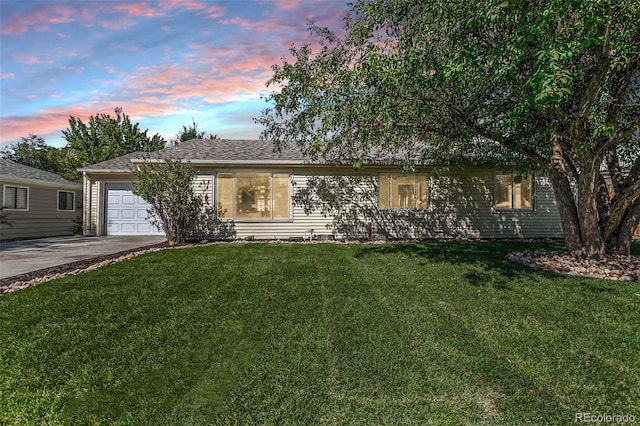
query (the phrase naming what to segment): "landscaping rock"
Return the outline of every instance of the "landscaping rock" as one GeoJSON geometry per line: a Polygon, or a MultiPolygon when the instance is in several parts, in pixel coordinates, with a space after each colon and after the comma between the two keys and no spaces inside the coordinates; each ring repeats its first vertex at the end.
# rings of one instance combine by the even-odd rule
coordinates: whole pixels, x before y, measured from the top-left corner
{"type": "Polygon", "coordinates": [[[640,282],[640,257],[615,255],[607,255],[603,260],[583,259],[576,259],[572,257],[566,252],[554,252],[532,251],[527,250],[522,252],[514,252],[507,255],[507,259],[520,264],[531,267],[561,274],[615,280],[640,282]]]}

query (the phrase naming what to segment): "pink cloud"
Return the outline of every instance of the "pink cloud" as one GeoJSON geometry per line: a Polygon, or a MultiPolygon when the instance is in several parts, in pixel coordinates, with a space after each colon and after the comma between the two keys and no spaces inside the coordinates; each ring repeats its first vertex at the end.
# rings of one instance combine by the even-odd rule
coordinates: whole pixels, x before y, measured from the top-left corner
{"type": "Polygon", "coordinates": [[[222,16],[226,13],[226,9],[225,8],[213,5],[214,6],[209,6],[205,11],[205,13],[206,17],[212,19],[216,19],[222,16]]]}
{"type": "Polygon", "coordinates": [[[28,31],[31,26],[37,30],[46,30],[50,24],[61,24],[73,22],[76,12],[71,6],[62,4],[47,4],[47,5],[35,7],[21,14],[12,14],[8,23],[0,29],[0,34],[11,35],[18,35],[28,31]]]}
{"type": "Polygon", "coordinates": [[[276,0],[275,3],[277,8],[280,9],[293,9],[298,7],[298,1],[296,0],[276,0]]]}
{"type": "Polygon", "coordinates": [[[216,19],[222,16],[226,13],[226,8],[221,6],[208,4],[207,2],[202,2],[194,0],[164,0],[159,3],[161,9],[166,10],[179,9],[193,11],[202,11],[207,18],[216,19]]]}
{"type": "Polygon", "coordinates": [[[15,78],[15,74],[13,73],[1,73],[0,76],[0,78],[5,79],[11,79],[15,78]]]}
{"type": "Polygon", "coordinates": [[[104,28],[112,30],[123,30],[131,27],[136,25],[135,21],[128,19],[119,18],[115,18],[111,20],[99,20],[98,25],[104,28]]]}
{"type": "Polygon", "coordinates": [[[111,101],[96,101],[75,105],[65,105],[39,110],[36,114],[29,116],[18,116],[0,117],[1,139],[6,142],[16,141],[30,133],[41,135],[60,135],[61,130],[68,128],[68,122],[70,115],[86,122],[90,116],[103,113],[113,115],[115,106],[122,106],[124,110],[134,121],[146,116],[161,116],[178,112],[174,106],[165,104],[145,105],[119,100],[111,101]]]}
{"type": "Polygon", "coordinates": [[[146,1],[145,2],[133,3],[134,2],[122,3],[116,3],[111,6],[111,9],[116,12],[124,12],[127,16],[142,17],[146,17],[148,18],[153,17],[164,16],[164,13],[158,9],[153,7],[150,7],[146,1]]]}
{"type": "Polygon", "coordinates": [[[289,29],[289,26],[280,22],[274,20],[270,21],[251,21],[244,18],[238,17],[234,17],[232,18],[218,21],[221,25],[236,25],[240,27],[245,30],[255,32],[271,32],[275,30],[285,29],[289,29]]]}
{"type": "Polygon", "coordinates": [[[24,64],[31,65],[36,64],[41,62],[36,56],[23,53],[16,53],[12,55],[12,57],[15,61],[24,64]]]}

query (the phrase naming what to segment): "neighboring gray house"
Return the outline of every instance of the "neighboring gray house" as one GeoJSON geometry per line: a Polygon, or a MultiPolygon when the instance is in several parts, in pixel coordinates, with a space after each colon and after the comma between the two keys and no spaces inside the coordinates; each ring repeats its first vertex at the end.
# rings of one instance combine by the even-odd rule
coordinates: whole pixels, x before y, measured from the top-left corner
{"type": "Polygon", "coordinates": [[[2,213],[7,214],[12,226],[0,225],[0,240],[7,240],[69,235],[73,235],[73,220],[81,215],[82,185],[65,179],[55,174],[27,166],[8,160],[0,159],[0,204],[3,208],[2,213]]]}
{"type": "MultiPolygon", "coordinates": [[[[146,202],[133,194],[134,177],[130,171],[137,163],[165,158],[179,158],[192,163],[199,171],[195,188],[214,202],[223,219],[234,219],[236,238],[281,239],[306,236],[312,228],[315,235],[332,234],[336,237],[355,236],[366,237],[369,221],[375,233],[390,238],[414,237],[429,238],[560,238],[562,234],[558,211],[549,179],[540,175],[519,178],[513,174],[490,168],[470,165],[461,170],[427,166],[412,175],[402,175],[398,166],[377,161],[356,171],[352,166],[338,166],[308,161],[294,148],[275,154],[271,142],[258,140],[193,140],[152,153],[134,153],[82,168],[84,183],[84,235],[139,235],[162,234],[147,221],[146,202]],[[369,204],[364,208],[326,217],[318,208],[307,208],[299,203],[299,196],[311,182],[319,179],[334,179],[338,185],[353,185],[353,190],[365,197],[354,197],[354,203],[369,204]],[[372,210],[382,215],[384,219],[363,217],[372,210]]],[[[343,197],[341,201],[348,210],[349,201],[343,197]]]]}

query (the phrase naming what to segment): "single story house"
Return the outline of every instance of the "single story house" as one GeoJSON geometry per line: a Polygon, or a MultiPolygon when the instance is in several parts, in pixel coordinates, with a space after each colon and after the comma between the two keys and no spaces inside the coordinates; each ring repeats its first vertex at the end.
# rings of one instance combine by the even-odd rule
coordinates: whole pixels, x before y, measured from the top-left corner
{"type": "Polygon", "coordinates": [[[348,165],[339,166],[309,161],[294,147],[273,153],[273,145],[267,140],[198,140],[194,139],[153,153],[133,153],[79,169],[84,175],[83,223],[85,235],[150,235],[163,233],[149,223],[146,202],[133,194],[135,178],[131,171],[140,162],[176,158],[190,162],[199,171],[195,187],[213,203],[220,218],[233,221],[235,238],[276,239],[301,238],[312,234],[338,237],[367,237],[367,231],[390,238],[562,238],[562,231],[553,190],[547,177],[543,175],[533,175],[522,178],[508,172],[489,167],[469,166],[462,169],[425,166],[417,174],[403,175],[397,165],[378,163],[365,166],[357,170],[348,165]],[[344,193],[339,201],[344,204],[340,214],[332,216],[318,206],[301,204],[300,199],[308,185],[318,179],[333,180],[344,193]],[[354,202],[370,206],[347,213],[352,195],[354,202]],[[377,212],[382,218],[361,217],[368,211],[377,212]],[[356,199],[357,193],[368,196],[356,199]]]}
{"type": "Polygon", "coordinates": [[[0,240],[8,240],[73,235],[74,220],[78,221],[82,214],[81,204],[82,200],[82,184],[67,180],[53,173],[27,166],[5,159],[0,159],[0,204],[3,208],[2,213],[6,215],[10,225],[0,224],[0,240]]]}

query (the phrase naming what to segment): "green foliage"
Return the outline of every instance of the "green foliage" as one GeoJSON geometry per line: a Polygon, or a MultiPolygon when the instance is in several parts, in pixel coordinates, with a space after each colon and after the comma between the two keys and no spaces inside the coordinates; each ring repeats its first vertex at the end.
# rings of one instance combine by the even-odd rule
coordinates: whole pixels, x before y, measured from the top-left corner
{"type": "Polygon", "coordinates": [[[172,141],[173,145],[177,145],[182,142],[188,141],[194,139],[206,139],[213,140],[218,139],[218,136],[204,131],[198,131],[198,127],[196,122],[192,118],[192,124],[188,126],[183,125],[182,129],[172,141]]]}
{"type": "Polygon", "coordinates": [[[149,152],[161,149],[165,146],[165,141],[157,134],[150,137],[147,134],[148,130],[141,131],[138,123],[132,124],[130,118],[119,108],[115,108],[116,116],[112,117],[108,114],[98,114],[89,118],[89,122],[85,124],[81,119],[71,116],[69,120],[69,128],[62,131],[68,147],[77,167],[81,167],[110,159],[129,153],[141,151],[149,152]]]}
{"type": "Polygon", "coordinates": [[[9,219],[10,213],[3,212],[3,211],[5,207],[4,206],[0,206],[0,225],[2,225],[12,227],[14,222],[9,219]]]}
{"type": "Polygon", "coordinates": [[[609,248],[623,241],[628,253],[629,231],[640,219],[640,107],[640,8],[635,1],[593,0],[581,2],[556,0],[547,2],[474,0],[430,1],[408,0],[357,1],[341,35],[325,28],[309,27],[318,43],[291,48],[291,59],[274,66],[269,85],[276,89],[265,99],[271,104],[256,121],[266,127],[261,137],[274,141],[276,148],[296,143],[306,154],[358,165],[372,154],[385,153],[400,159],[405,164],[479,161],[518,167],[521,171],[554,169],[553,183],[557,194],[576,188],[576,193],[558,197],[566,235],[577,235],[577,245],[587,247],[587,254],[602,255],[605,241],[609,248]],[[605,176],[613,178],[613,198],[595,200],[598,193],[606,193],[605,176]]]}
{"type": "Polygon", "coordinates": [[[57,148],[47,145],[44,139],[37,135],[31,134],[26,137],[22,137],[20,142],[8,146],[0,151],[0,157],[28,166],[47,171],[57,174],[69,180],[76,181],[81,181],[81,176],[75,169],[74,163],[69,156],[66,148],[57,148]]]}
{"type": "Polygon", "coordinates": [[[203,236],[224,239],[233,238],[235,231],[232,221],[218,221],[210,204],[208,196],[199,195],[208,193],[208,182],[199,182],[197,195],[194,185],[197,175],[197,171],[190,163],[186,163],[179,159],[167,159],[159,163],[149,161],[137,164],[137,168],[131,172],[139,179],[134,188],[134,192],[150,204],[149,214],[154,225],[164,230],[167,240],[171,243],[180,244],[186,242],[188,237],[203,236]]]}
{"type": "Polygon", "coordinates": [[[636,329],[640,318],[637,284],[548,274],[506,261],[505,254],[526,249],[558,249],[558,245],[521,243],[449,243],[360,245],[326,244],[227,244],[151,253],[83,274],[68,277],[0,297],[0,423],[4,425],[151,425],[426,425],[572,425],[576,411],[597,414],[633,414],[637,420],[640,409],[640,343],[636,329]]]}

